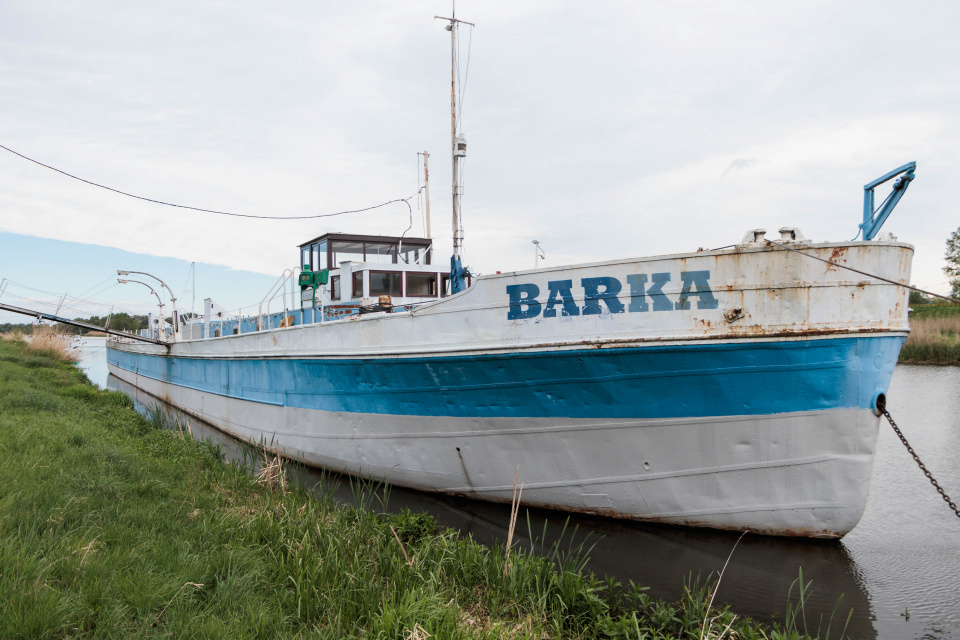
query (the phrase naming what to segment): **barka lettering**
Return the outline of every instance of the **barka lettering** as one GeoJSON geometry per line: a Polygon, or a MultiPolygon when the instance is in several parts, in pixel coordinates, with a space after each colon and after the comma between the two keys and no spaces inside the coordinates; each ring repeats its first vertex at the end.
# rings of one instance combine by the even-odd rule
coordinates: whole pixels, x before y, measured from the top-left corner
{"type": "Polygon", "coordinates": [[[508,285],[506,288],[510,303],[507,319],[511,320],[526,319],[535,317],[539,315],[541,310],[541,304],[536,299],[540,292],[539,287],[535,284],[530,283],[526,284],[508,285]]]}
{"type": "Polygon", "coordinates": [[[676,310],[686,310],[690,308],[688,298],[692,295],[696,295],[698,299],[697,304],[697,309],[714,309],[718,308],[718,301],[713,295],[709,288],[709,271],[705,270],[697,271],[681,272],[682,288],[680,296],[675,306],[676,310]],[[695,288],[695,293],[691,290],[695,288]]]}
{"type": "Polygon", "coordinates": [[[671,274],[667,272],[649,274],[630,274],[625,278],[629,289],[629,300],[627,305],[619,298],[624,286],[619,279],[609,276],[582,278],[579,284],[583,291],[583,308],[578,307],[573,291],[573,280],[549,281],[546,302],[541,305],[539,285],[531,283],[508,285],[505,289],[509,299],[507,320],[523,320],[539,317],[542,310],[544,319],[558,317],[558,306],[562,317],[609,314],[691,310],[690,298],[697,298],[697,309],[717,309],[719,304],[709,285],[710,274],[709,270],[680,271],[681,290],[677,301],[671,301],[663,291],[663,287],[672,280],[671,274]]]}
{"type": "Polygon", "coordinates": [[[543,313],[543,317],[557,317],[557,312],[555,308],[558,304],[562,305],[561,315],[564,317],[580,315],[580,310],[574,299],[572,291],[572,280],[563,280],[561,281],[552,281],[548,282],[548,290],[547,301],[543,313]]]}
{"type": "Polygon", "coordinates": [[[624,305],[617,297],[622,288],[621,282],[613,277],[582,278],[581,285],[584,290],[584,300],[583,315],[602,315],[601,301],[605,303],[610,313],[624,313],[624,305]],[[604,291],[599,291],[602,286],[604,291]]]}

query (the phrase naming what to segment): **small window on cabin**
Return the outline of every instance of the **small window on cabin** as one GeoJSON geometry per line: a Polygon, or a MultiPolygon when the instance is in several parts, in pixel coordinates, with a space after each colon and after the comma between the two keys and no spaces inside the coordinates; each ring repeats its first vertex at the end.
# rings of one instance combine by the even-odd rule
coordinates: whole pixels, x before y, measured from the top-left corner
{"type": "Polygon", "coordinates": [[[364,251],[362,242],[332,241],[331,243],[332,263],[333,267],[337,268],[341,262],[346,261],[364,262],[364,251]]]}
{"type": "Polygon", "coordinates": [[[363,298],[363,271],[359,271],[352,274],[353,298],[363,298]]]}
{"type": "Polygon", "coordinates": [[[367,242],[365,245],[365,261],[369,263],[380,264],[393,264],[397,262],[397,246],[392,243],[367,242]]]}
{"type": "Polygon", "coordinates": [[[320,261],[318,251],[318,245],[316,244],[311,245],[312,250],[312,254],[311,267],[314,272],[326,267],[320,267],[320,261]]]}
{"type": "Polygon", "coordinates": [[[340,276],[338,275],[336,276],[332,276],[330,280],[331,282],[331,300],[341,300],[341,295],[340,276]]]}
{"type": "Polygon", "coordinates": [[[321,270],[330,268],[328,260],[327,241],[323,240],[316,245],[317,249],[318,261],[313,267],[314,270],[321,270]]]}
{"type": "Polygon", "coordinates": [[[402,274],[398,272],[380,272],[370,271],[370,296],[376,296],[383,295],[402,296],[402,274]]]}
{"type": "Polygon", "coordinates": [[[436,297],[437,274],[433,273],[419,273],[407,272],[407,282],[406,295],[414,297],[436,297]]]}
{"type": "Polygon", "coordinates": [[[304,265],[310,265],[310,250],[309,246],[306,247],[301,247],[301,253],[300,268],[304,265]]]}

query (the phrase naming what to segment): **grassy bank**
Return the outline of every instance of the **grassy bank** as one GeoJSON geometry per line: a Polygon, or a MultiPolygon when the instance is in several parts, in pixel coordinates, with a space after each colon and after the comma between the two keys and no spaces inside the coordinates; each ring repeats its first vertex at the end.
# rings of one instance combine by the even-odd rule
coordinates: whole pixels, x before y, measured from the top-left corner
{"type": "Polygon", "coordinates": [[[124,394],[98,390],[76,369],[46,354],[27,350],[23,341],[0,341],[0,624],[0,638],[223,637],[396,638],[406,640],[431,638],[799,638],[800,633],[758,626],[721,607],[709,608],[709,588],[690,586],[682,603],[653,602],[642,589],[606,583],[580,573],[576,558],[563,562],[482,546],[452,531],[438,529],[430,516],[406,513],[388,517],[334,503],[293,486],[283,490],[269,471],[258,476],[223,461],[217,449],[137,414],[124,394]]]}
{"type": "Polygon", "coordinates": [[[925,364],[960,365],[960,305],[931,305],[918,305],[911,314],[910,319],[911,332],[901,352],[899,361],[904,363],[925,364]]]}

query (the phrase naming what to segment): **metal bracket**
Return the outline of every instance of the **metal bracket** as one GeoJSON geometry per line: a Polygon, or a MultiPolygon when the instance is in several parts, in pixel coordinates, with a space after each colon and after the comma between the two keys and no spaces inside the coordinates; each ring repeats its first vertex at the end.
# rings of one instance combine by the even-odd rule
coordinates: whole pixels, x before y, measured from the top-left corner
{"type": "Polygon", "coordinates": [[[874,238],[905,192],[910,183],[915,177],[916,162],[910,162],[898,168],[865,185],[863,216],[863,221],[859,226],[863,234],[864,240],[870,240],[874,238]],[[900,175],[905,174],[894,183],[892,190],[880,206],[874,211],[874,188],[900,175]]]}

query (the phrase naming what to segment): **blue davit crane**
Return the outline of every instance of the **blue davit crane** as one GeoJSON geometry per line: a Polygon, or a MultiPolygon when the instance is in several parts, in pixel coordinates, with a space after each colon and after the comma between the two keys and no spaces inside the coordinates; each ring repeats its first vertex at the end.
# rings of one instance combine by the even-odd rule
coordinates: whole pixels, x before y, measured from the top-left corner
{"type": "Polygon", "coordinates": [[[905,192],[910,183],[915,178],[916,162],[910,162],[880,177],[864,186],[865,192],[864,196],[863,221],[859,226],[863,234],[864,240],[870,240],[874,238],[905,192]],[[880,206],[874,211],[874,188],[904,173],[894,184],[892,190],[880,206]]]}

